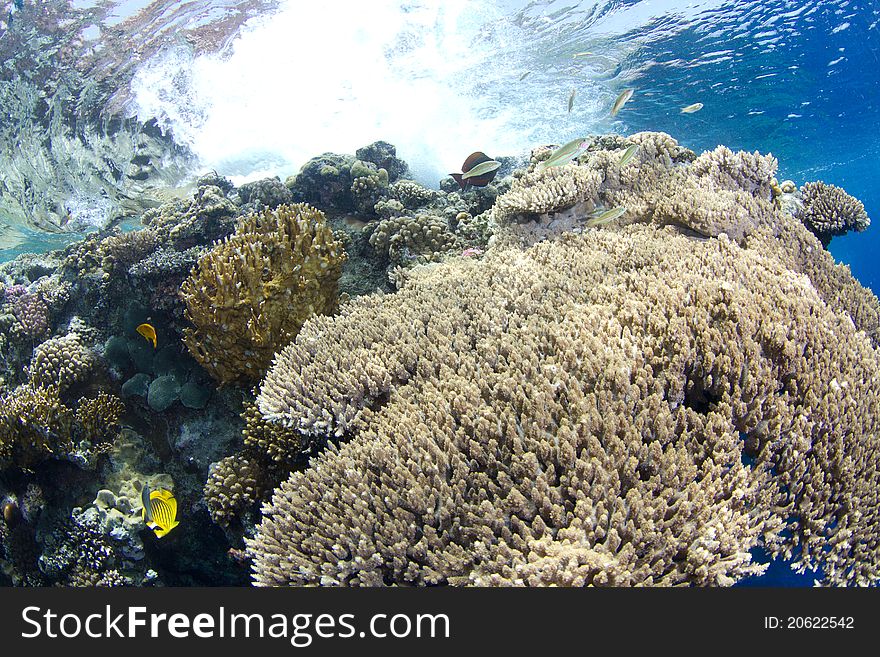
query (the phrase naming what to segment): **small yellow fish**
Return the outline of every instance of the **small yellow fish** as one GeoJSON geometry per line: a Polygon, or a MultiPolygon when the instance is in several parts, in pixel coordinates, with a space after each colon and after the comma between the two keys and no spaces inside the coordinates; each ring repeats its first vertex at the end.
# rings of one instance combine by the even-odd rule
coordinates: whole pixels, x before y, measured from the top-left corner
{"type": "Polygon", "coordinates": [[[570,113],[572,110],[576,94],[576,90],[572,90],[568,99],[568,112],[570,113]]]}
{"type": "Polygon", "coordinates": [[[155,329],[150,323],[144,323],[139,325],[136,329],[137,332],[144,337],[148,341],[152,342],[154,349],[157,347],[157,334],[155,329]]]}
{"type": "Polygon", "coordinates": [[[165,489],[151,490],[149,486],[144,485],[141,492],[143,508],[142,516],[147,526],[154,531],[157,538],[162,538],[180,523],[176,520],[177,502],[172,492],[165,489]]]}
{"type": "Polygon", "coordinates": [[[693,113],[698,111],[704,107],[703,103],[698,102],[687,106],[681,109],[681,113],[693,113]]]}
{"type": "Polygon", "coordinates": [[[614,103],[611,109],[610,114],[612,116],[616,116],[617,114],[630,99],[634,93],[634,89],[628,88],[623,91],[617,98],[614,103]]]}
{"type": "Polygon", "coordinates": [[[573,58],[581,57],[585,56],[589,56],[593,55],[593,53],[589,51],[584,51],[576,53],[573,54],[573,58]]]}

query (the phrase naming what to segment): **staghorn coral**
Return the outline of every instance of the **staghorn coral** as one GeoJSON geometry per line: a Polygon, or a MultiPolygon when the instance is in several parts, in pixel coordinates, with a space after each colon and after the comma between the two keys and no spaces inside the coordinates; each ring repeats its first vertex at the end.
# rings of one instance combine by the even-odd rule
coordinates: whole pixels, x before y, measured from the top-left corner
{"type": "Polygon", "coordinates": [[[326,224],[323,213],[305,204],[279,206],[275,211],[265,210],[260,214],[243,217],[233,235],[218,244],[200,260],[198,265],[181,287],[180,294],[186,305],[186,318],[195,326],[185,329],[184,342],[197,361],[219,382],[258,380],[268,367],[275,352],[295,336],[306,319],[313,315],[334,312],[337,302],[337,285],[346,255],[326,224]]]}
{"type": "Polygon", "coordinates": [[[845,192],[842,188],[819,181],[806,183],[801,189],[803,206],[797,216],[820,240],[824,247],[828,245],[832,237],[842,235],[850,231],[863,231],[870,225],[870,221],[861,202],[845,192]]]}
{"type": "Polygon", "coordinates": [[[30,379],[36,386],[57,386],[61,393],[65,392],[73,383],[84,380],[94,364],[94,359],[88,350],[82,343],[78,334],[70,333],[64,336],[55,337],[45,341],[35,349],[29,372],[30,379]]]}
{"type": "MultiPolygon", "coordinates": [[[[876,485],[880,464],[876,422],[880,414],[880,358],[869,337],[778,253],[811,241],[783,242],[774,231],[756,230],[743,247],[727,238],[694,240],[662,227],[645,225],[566,236],[522,251],[493,249],[482,261],[459,260],[412,272],[398,294],[353,300],[336,318],[315,318],[278,357],[257,398],[263,416],[315,436],[350,435],[349,443],[331,446],[277,489],[249,549],[257,585],[307,584],[652,585],[728,585],[763,568],[749,554],[755,546],[793,559],[802,568],[822,567],[827,584],[869,584],[880,578],[880,492],[876,485]]],[[[806,232],[789,218],[788,230],[806,232]]],[[[826,259],[813,267],[830,269],[826,259]]]]}
{"type": "Polygon", "coordinates": [[[512,221],[517,215],[532,215],[549,213],[565,209],[592,198],[598,192],[601,179],[592,169],[569,164],[564,166],[553,167],[524,174],[516,180],[510,190],[498,198],[494,207],[495,217],[499,223],[512,221]]]}

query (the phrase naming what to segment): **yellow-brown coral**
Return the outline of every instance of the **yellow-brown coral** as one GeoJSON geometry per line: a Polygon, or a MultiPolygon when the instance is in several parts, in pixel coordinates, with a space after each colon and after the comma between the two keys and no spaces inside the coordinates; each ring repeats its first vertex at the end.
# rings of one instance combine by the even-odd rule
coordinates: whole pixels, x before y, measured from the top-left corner
{"type": "Polygon", "coordinates": [[[275,352],[291,340],[311,315],[334,312],[337,305],[337,284],[346,255],[326,223],[323,213],[305,204],[283,206],[243,218],[232,236],[219,243],[199,261],[198,265],[181,287],[181,296],[186,304],[186,318],[195,325],[185,331],[184,341],[192,354],[214,378],[221,382],[258,380],[268,367],[275,352]]]}
{"type": "Polygon", "coordinates": [[[125,405],[118,397],[102,391],[94,398],[81,400],[76,410],[76,419],[86,438],[92,445],[109,445],[118,436],[120,419],[125,411],[125,405]]]}
{"type": "Polygon", "coordinates": [[[27,469],[39,462],[53,456],[64,456],[71,448],[71,428],[74,414],[60,401],[57,386],[43,387],[28,384],[20,386],[0,401],[0,468],[10,465],[20,468],[27,469]]]}

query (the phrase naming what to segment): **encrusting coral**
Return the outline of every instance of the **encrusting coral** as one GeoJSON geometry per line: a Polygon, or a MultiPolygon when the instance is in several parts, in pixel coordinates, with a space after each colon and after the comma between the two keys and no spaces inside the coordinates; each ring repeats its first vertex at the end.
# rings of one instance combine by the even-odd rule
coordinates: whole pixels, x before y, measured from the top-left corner
{"type": "Polygon", "coordinates": [[[185,331],[184,342],[197,361],[219,382],[255,381],[262,376],[277,351],[295,336],[306,319],[313,315],[333,312],[337,304],[337,285],[346,255],[326,223],[323,213],[305,204],[281,205],[274,211],[266,209],[260,214],[244,217],[239,223],[234,234],[218,244],[202,258],[179,292],[186,305],[186,318],[195,325],[185,331]]]}
{"type": "Polygon", "coordinates": [[[802,208],[797,216],[820,240],[824,246],[828,245],[832,237],[842,235],[850,231],[863,231],[870,225],[870,221],[861,202],[837,186],[820,182],[808,182],[801,188],[802,200],[802,208]]]}
{"type": "MultiPolygon", "coordinates": [[[[880,579],[880,455],[876,423],[880,413],[880,359],[874,342],[880,305],[872,295],[835,295],[848,275],[828,258],[813,258],[822,248],[797,221],[777,210],[742,227],[728,226],[739,238],[695,239],[653,218],[651,208],[628,226],[563,235],[525,249],[492,248],[481,261],[461,259],[413,270],[397,294],[355,299],[335,317],[316,317],[278,356],[256,400],[264,419],[296,429],[316,441],[342,436],[276,490],[249,549],[256,584],[727,585],[767,567],[753,561],[752,549],[792,559],[800,569],[819,568],[828,584],[871,584],[880,579]]],[[[738,191],[763,201],[760,181],[743,174],[738,191]]]]}

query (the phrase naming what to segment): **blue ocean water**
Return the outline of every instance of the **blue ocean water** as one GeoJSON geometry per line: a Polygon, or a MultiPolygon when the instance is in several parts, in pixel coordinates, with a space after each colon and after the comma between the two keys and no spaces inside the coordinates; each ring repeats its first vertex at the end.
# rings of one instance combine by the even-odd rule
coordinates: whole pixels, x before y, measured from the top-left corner
{"type": "MultiPolygon", "coordinates": [[[[171,39],[136,66],[126,80],[121,112],[140,121],[155,120],[176,142],[195,153],[196,170],[212,168],[237,180],[292,173],[309,157],[325,151],[349,152],[378,138],[393,142],[423,183],[435,186],[442,174],[459,166],[460,154],[479,149],[512,156],[540,143],[561,143],[581,133],[665,131],[696,152],[718,146],[774,154],[779,160],[779,180],[833,182],[861,200],[874,223],[866,232],[833,238],[829,251],[866,286],[880,293],[880,227],[880,3],[875,1],[825,0],[582,0],[411,2],[383,0],[372,5],[370,16],[346,15],[344,3],[328,2],[319,7],[287,2],[228,33],[220,50],[200,52],[171,39]],[[267,61],[296,72],[303,81],[288,97],[272,80],[274,67],[254,64],[267,61]],[[606,110],[621,89],[636,89],[625,111],[612,120],[606,110]],[[321,47],[320,67],[294,68],[321,47]],[[680,108],[695,102],[704,103],[699,113],[682,115],[680,108]],[[569,113],[565,100],[576,91],[574,109],[569,113]],[[306,88],[309,102],[298,102],[306,88]]],[[[58,248],[78,234],[49,234],[22,225],[14,216],[0,216],[20,238],[0,253],[0,262],[24,252],[58,248]]],[[[743,581],[742,585],[810,586],[819,574],[793,574],[786,564],[776,562],[764,577],[743,581]]],[[[118,11],[134,14],[150,3],[119,2],[118,11]]]]}

